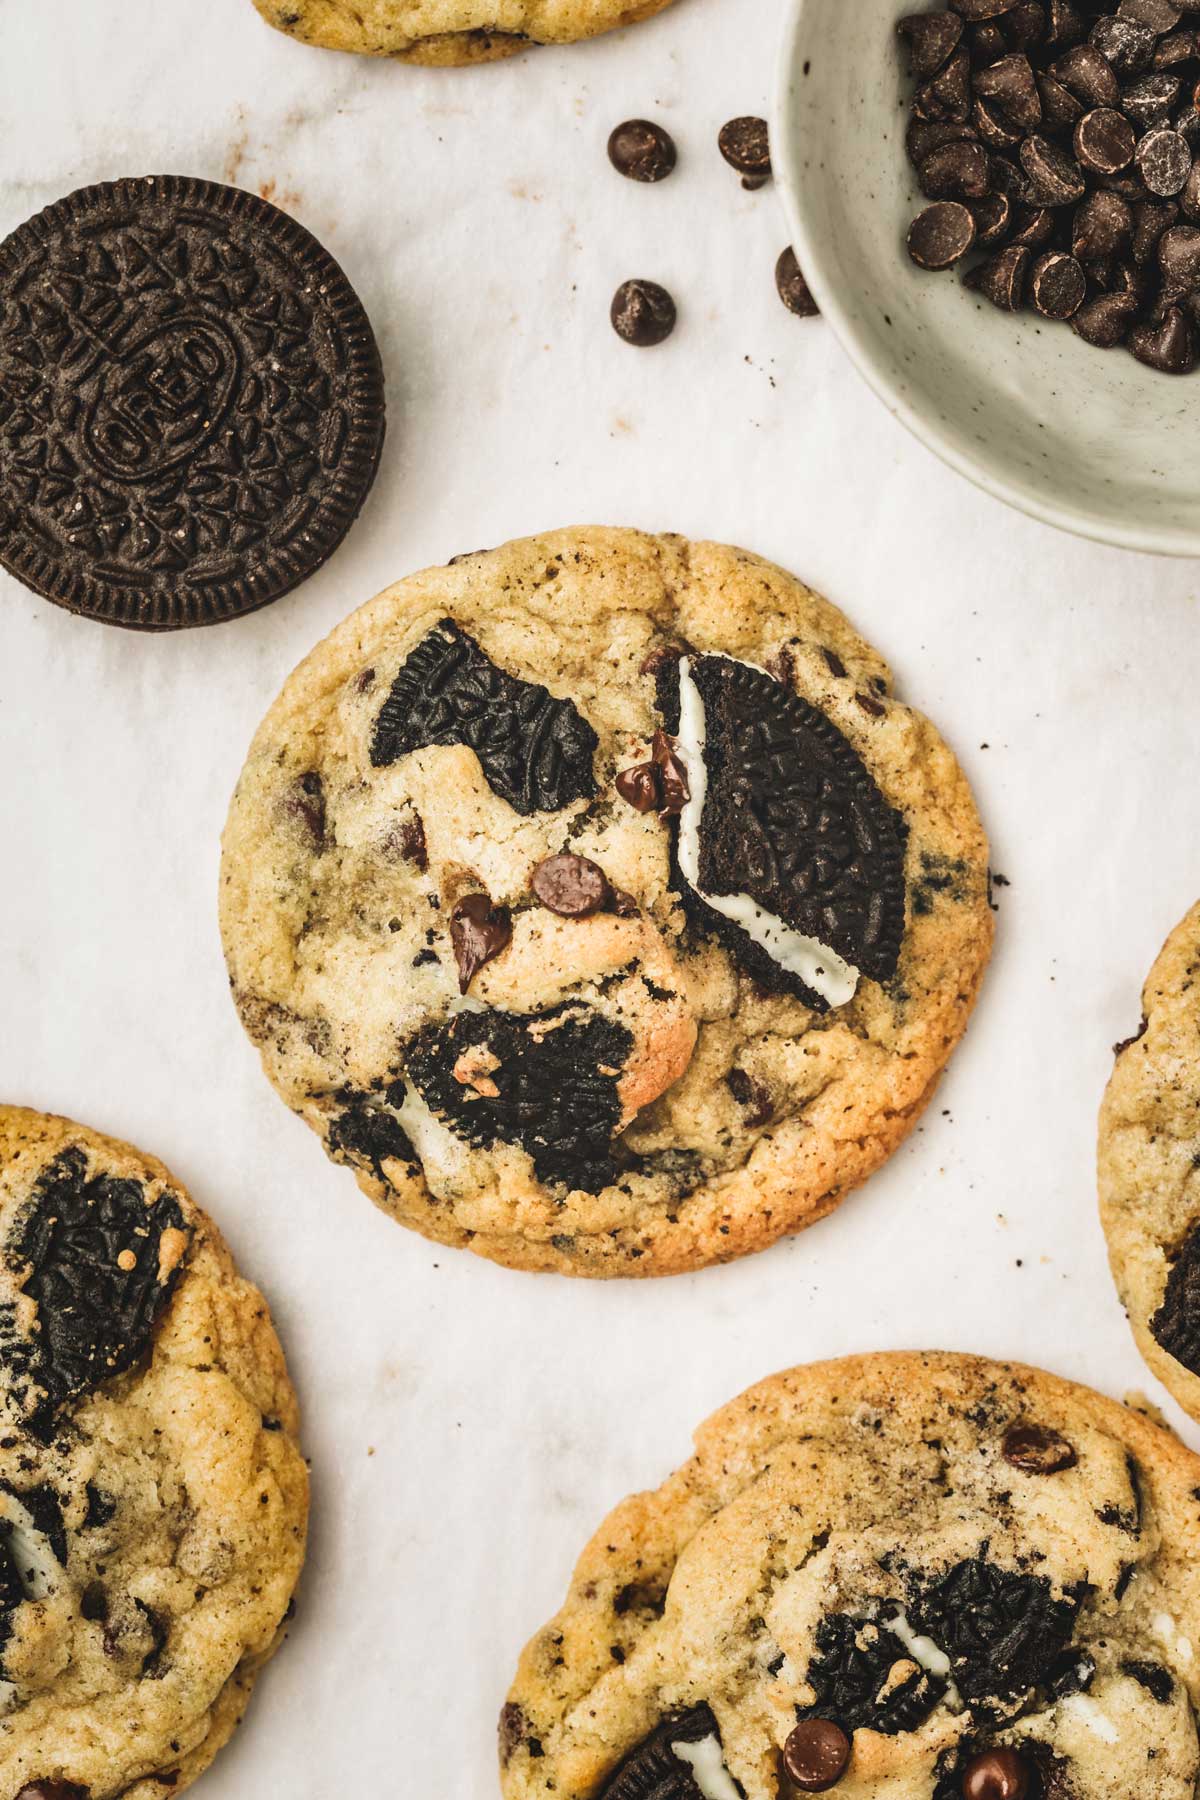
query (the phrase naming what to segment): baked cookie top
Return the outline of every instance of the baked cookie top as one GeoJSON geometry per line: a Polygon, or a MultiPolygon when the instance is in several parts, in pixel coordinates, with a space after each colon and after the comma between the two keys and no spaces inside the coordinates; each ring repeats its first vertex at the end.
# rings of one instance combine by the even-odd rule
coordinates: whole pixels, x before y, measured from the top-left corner
{"type": "Polygon", "coordinates": [[[502,1793],[517,1800],[790,1800],[809,1791],[869,1800],[1193,1800],[1200,1775],[1195,1709],[1200,1687],[1200,1462],[1168,1431],[1098,1394],[1029,1368],[949,1355],[892,1354],[802,1368],[768,1380],[719,1413],[698,1432],[696,1456],[654,1492],[628,1499],[611,1514],[580,1559],[563,1611],[529,1643],[500,1723],[502,1793]]]}
{"type": "Polygon", "coordinates": [[[307,1514],[307,1473],[297,1443],[297,1407],[265,1301],[238,1273],[213,1224],[158,1161],[61,1118],[0,1106],[0,1794],[11,1800],[158,1800],[187,1788],[226,1742],[245,1709],[256,1675],[279,1643],[303,1560],[307,1514]]]}
{"type": "Polygon", "coordinates": [[[534,46],[574,42],[643,20],[664,9],[671,0],[253,0],[266,22],[310,45],[431,65],[463,65],[498,60],[534,46]]]}
{"type": "Polygon", "coordinates": [[[1200,1420],[1200,986],[1200,908],[1197,904],[1169,937],[1143,989],[1143,1016],[1137,1035],[1117,1047],[1117,1060],[1100,1112],[1099,1173],[1101,1211],[1114,1277],[1140,1349],[1150,1368],[1189,1412],[1200,1420]]]}
{"type": "Polygon", "coordinates": [[[894,696],[889,671],[838,611],[790,575],[740,550],[618,530],[576,529],[518,542],[404,580],[350,617],[293,674],[256,735],[229,811],[222,867],[222,928],[234,999],[273,1083],[375,1200],[407,1225],[515,1266],[591,1275],[662,1274],[739,1256],[819,1219],[884,1159],[914,1124],[966,1022],[991,945],[986,844],[964,776],[932,725],[894,696]]]}

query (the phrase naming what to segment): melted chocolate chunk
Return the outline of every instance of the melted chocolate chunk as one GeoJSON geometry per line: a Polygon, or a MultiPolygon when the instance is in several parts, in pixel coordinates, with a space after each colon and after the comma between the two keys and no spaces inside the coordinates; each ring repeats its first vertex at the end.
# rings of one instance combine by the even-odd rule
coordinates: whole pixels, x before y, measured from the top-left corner
{"type": "MultiPolygon", "coordinates": [[[[953,1680],[968,1707],[986,1716],[993,1702],[1010,1703],[1049,1684],[1072,1637],[1084,1591],[1081,1586],[1057,1600],[1047,1579],[1001,1569],[982,1556],[961,1562],[940,1578],[911,1577],[904,1610],[913,1631],[930,1637],[951,1659],[953,1680]]],[[[849,1733],[865,1727],[890,1736],[919,1728],[947,1691],[947,1681],[920,1668],[897,1686],[889,1679],[896,1663],[910,1660],[903,1644],[882,1622],[896,1615],[897,1603],[880,1600],[864,1614],[833,1613],[822,1620],[816,1632],[816,1653],[806,1676],[817,1697],[814,1705],[797,1708],[798,1718],[832,1718],[849,1733]]]]}
{"type": "Polygon", "coordinates": [[[88,1483],[86,1489],[87,1511],[84,1524],[86,1529],[97,1529],[109,1523],[116,1515],[117,1505],[114,1499],[92,1483],[88,1483]]]}
{"type": "Polygon", "coordinates": [[[406,1072],[429,1107],[456,1135],[485,1150],[499,1143],[518,1145],[530,1155],[539,1181],[596,1195],[615,1180],[612,1140],[622,1111],[617,1082],[633,1048],[633,1037],[624,1027],[596,1013],[560,1008],[522,1017],[500,1011],[458,1014],[447,1024],[428,1027],[418,1035],[408,1053],[406,1072]],[[471,1051],[486,1053],[486,1081],[472,1084],[466,1059],[471,1051]]]}
{"type": "Polygon", "coordinates": [[[15,1235],[5,1247],[6,1262],[37,1309],[37,1333],[29,1338],[19,1333],[15,1306],[0,1307],[0,1361],[7,1369],[10,1387],[32,1430],[45,1431],[62,1405],[132,1367],[149,1345],[158,1319],[170,1298],[182,1265],[177,1259],[164,1280],[159,1272],[162,1238],[169,1231],[185,1233],[184,1216],[176,1198],[165,1192],[148,1206],[143,1183],[101,1174],[89,1176],[86,1152],[76,1146],[61,1153],[42,1173],[15,1235]]]}
{"type": "Polygon", "coordinates": [[[1002,1454],[1009,1464],[1027,1473],[1045,1475],[1057,1473],[1074,1467],[1078,1461],[1078,1454],[1068,1440],[1055,1430],[1032,1422],[1026,1422],[1012,1427],[1003,1439],[1002,1454]]]}
{"type": "Polygon", "coordinates": [[[557,811],[577,800],[591,798],[597,791],[592,765],[598,736],[570,700],[553,698],[545,687],[516,678],[497,667],[468,634],[446,618],[415,647],[399,672],[376,720],[370,751],[373,767],[384,767],[421,748],[461,744],[475,751],[490,787],[521,815],[557,811]]]}
{"type": "Polygon", "coordinates": [[[1191,1373],[1200,1376],[1200,1224],[1192,1229],[1171,1267],[1162,1306],[1150,1321],[1151,1333],[1162,1348],[1191,1373]]]}
{"type": "Polygon", "coordinates": [[[591,859],[571,853],[561,853],[545,859],[535,867],[531,877],[531,887],[537,898],[546,909],[560,916],[571,918],[583,918],[597,913],[609,903],[612,891],[602,869],[591,859]]]}
{"type": "Polygon", "coordinates": [[[678,1743],[693,1744],[719,1734],[715,1718],[708,1706],[700,1706],[689,1712],[668,1716],[639,1747],[623,1760],[599,1791],[596,1800],[703,1800],[702,1792],[688,1763],[675,1755],[672,1746],[678,1743]]]}
{"type": "Polygon", "coordinates": [[[465,896],[454,908],[451,919],[450,935],[459,971],[459,991],[465,995],[475,974],[487,963],[501,953],[512,940],[511,915],[507,908],[494,906],[487,893],[477,892],[465,896]]]}
{"type": "MultiPolygon", "coordinates": [[[[824,714],[756,668],[720,656],[693,659],[689,670],[705,708],[707,791],[700,832],[699,884],[703,892],[723,897],[743,893],[793,928],[827,946],[866,975],[884,981],[896,971],[905,922],[905,825],[881,794],[857,751],[824,714]]],[[[781,967],[737,925],[710,909],[684,882],[687,909],[725,942],[745,968],[770,991],[798,993],[814,1010],[827,1011],[827,1003],[781,967]]],[[[660,679],[660,699],[669,732],[679,732],[679,682],[669,672],[660,679]]]]}
{"type": "Polygon", "coordinates": [[[1174,1679],[1167,1669],[1159,1664],[1129,1659],[1121,1664],[1121,1672],[1135,1681],[1160,1705],[1170,1705],[1175,1689],[1174,1679]]]}
{"type": "Polygon", "coordinates": [[[352,1165],[370,1168],[380,1180],[384,1179],[383,1162],[394,1159],[415,1167],[418,1160],[409,1137],[392,1112],[379,1096],[345,1087],[336,1096],[343,1109],[330,1122],[327,1139],[329,1152],[337,1160],[352,1165]]]}

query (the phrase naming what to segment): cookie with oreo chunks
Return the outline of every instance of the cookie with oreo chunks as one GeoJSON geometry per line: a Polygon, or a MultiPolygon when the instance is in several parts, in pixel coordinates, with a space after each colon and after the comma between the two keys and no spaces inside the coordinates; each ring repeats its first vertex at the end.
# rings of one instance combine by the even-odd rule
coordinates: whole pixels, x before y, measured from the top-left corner
{"type": "Polygon", "coordinates": [[[152,176],[81,188],[29,220],[0,244],[0,564],[36,592],[79,614],[110,624],[153,631],[211,624],[255,610],[295,588],[335,552],[366,500],[378,466],[385,431],[384,376],[366,312],[337,263],[298,222],[255,194],[190,177],[152,176]]]}
{"type": "Polygon", "coordinates": [[[670,0],[352,0],[253,0],[259,12],[269,24],[309,45],[361,54],[385,56],[403,62],[436,66],[471,65],[499,60],[537,46],[576,42],[650,18],[670,4],[670,0]]]}
{"type": "Polygon", "coordinates": [[[70,1800],[152,1800],[183,1791],[209,1766],[241,1720],[258,1674],[280,1643],[304,1557],[308,1507],[307,1470],[299,1448],[297,1403],[263,1296],[239,1276],[218,1230],[159,1161],[65,1119],[0,1105],[0,1793],[70,1800]]]}
{"type": "Polygon", "coordinates": [[[1045,1800],[1193,1800],[1200,1774],[1195,1709],[1200,1702],[1200,1460],[1166,1429],[1095,1392],[1028,1367],[948,1354],[895,1353],[798,1368],[762,1382],[699,1429],[694,1457],[657,1489],[625,1500],[606,1520],[578,1561],[563,1608],[528,1644],[501,1716],[499,1743],[503,1800],[542,1800],[548,1792],[607,1800],[776,1800],[802,1792],[944,1800],[995,1793],[1045,1800]]]}
{"type": "Polygon", "coordinates": [[[836,609],[787,573],[741,550],[619,530],[574,529],[522,541],[405,579],[351,616],[291,677],[257,733],[231,805],[223,847],[220,920],[234,1000],[274,1085],[376,1202],[409,1227],[516,1267],[601,1276],[670,1274],[749,1253],[826,1215],[888,1156],[917,1120],[968,1018],[991,948],[986,842],[964,775],[934,727],[896,695],[888,669],[836,609]]]}
{"type": "Polygon", "coordinates": [[[1200,1012],[1200,907],[1197,903],[1169,937],[1142,990],[1142,1018],[1131,1036],[1115,1047],[1116,1061],[1101,1108],[1099,1137],[1099,1180],[1101,1212],[1114,1278],[1140,1350],[1152,1371],[1191,1415],[1200,1420],[1200,1012]]]}

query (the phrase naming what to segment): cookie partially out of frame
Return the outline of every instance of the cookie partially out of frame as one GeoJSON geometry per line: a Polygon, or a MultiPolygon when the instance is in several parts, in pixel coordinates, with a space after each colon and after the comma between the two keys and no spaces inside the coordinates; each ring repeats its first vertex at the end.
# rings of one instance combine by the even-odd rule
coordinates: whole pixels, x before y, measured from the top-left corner
{"type": "Polygon", "coordinates": [[[1197,904],[1171,935],[1150,973],[1143,992],[1143,1018],[1136,1035],[1117,1048],[1117,1059],[1101,1111],[1099,1153],[1101,1210],[1114,1277],[1140,1349],[1150,1368],[1188,1411],[1200,1420],[1200,908],[1197,904]]]}
{"type": "Polygon", "coordinates": [[[238,1275],[217,1229],[157,1160],[67,1120],[0,1106],[0,1793],[13,1800],[158,1800],[186,1789],[228,1740],[246,1708],[256,1677],[281,1640],[304,1555],[308,1499],[306,1467],[297,1446],[297,1405],[264,1299],[238,1275]]]}
{"type": "Polygon", "coordinates": [[[1030,1368],[950,1355],[892,1354],[797,1369],[755,1387],[700,1429],[695,1457],[657,1489],[619,1505],[582,1554],[563,1610],[528,1645],[499,1725],[503,1800],[794,1800],[806,1792],[882,1800],[1193,1800],[1200,1777],[1196,1716],[1200,1685],[1200,1461],[1163,1427],[1096,1393],[1030,1368]]]}
{"type": "Polygon", "coordinates": [[[671,0],[253,0],[266,22],[306,43],[330,49],[390,57],[400,61],[432,65],[467,65],[498,60],[535,46],[576,42],[643,20],[663,10],[671,0]]]}
{"type": "Polygon", "coordinates": [[[740,550],[618,530],[575,529],[526,540],[403,580],[349,618],[295,671],[255,737],[232,804],[224,840],[221,922],[234,999],[273,1084],[378,1203],[407,1226],[514,1266],[587,1275],[659,1275],[737,1257],[814,1222],[876,1168],[912,1129],[966,1023],[991,946],[986,844],[963,773],[932,725],[894,695],[888,669],[839,612],[790,575],[740,550]]]}

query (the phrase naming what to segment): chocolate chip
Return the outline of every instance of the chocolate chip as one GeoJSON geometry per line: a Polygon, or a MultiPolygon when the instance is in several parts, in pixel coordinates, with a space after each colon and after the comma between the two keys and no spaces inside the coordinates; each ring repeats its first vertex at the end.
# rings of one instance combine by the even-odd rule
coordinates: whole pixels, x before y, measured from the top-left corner
{"type": "Polygon", "coordinates": [[[619,917],[625,918],[638,916],[641,910],[636,898],[625,890],[613,886],[610,891],[610,903],[612,912],[619,917]]]}
{"type": "Polygon", "coordinates": [[[1146,25],[1133,19],[1107,16],[1098,20],[1090,33],[1090,43],[1103,54],[1120,79],[1136,77],[1150,70],[1158,35],[1146,25]]]}
{"type": "Polygon", "coordinates": [[[930,152],[920,166],[919,173],[920,184],[927,197],[933,200],[981,198],[990,191],[989,156],[981,143],[962,140],[944,145],[930,152]]]}
{"type": "Polygon", "coordinates": [[[1198,41],[1196,32],[1190,29],[1184,29],[1160,40],[1156,46],[1153,61],[1156,70],[1169,70],[1195,58],[1198,53],[1198,41]]]}
{"type": "Polygon", "coordinates": [[[615,783],[618,794],[639,813],[646,814],[659,809],[661,797],[658,771],[653,763],[646,762],[618,772],[615,783]]]}
{"type": "Polygon", "coordinates": [[[1000,27],[1007,43],[1015,50],[1029,49],[1042,41],[1045,37],[1047,29],[1047,20],[1044,7],[1035,0],[1018,0],[1018,4],[1000,20],[1000,27]]]}
{"type": "Polygon", "coordinates": [[[993,102],[977,97],[972,108],[971,121],[982,143],[995,152],[1009,151],[1019,143],[1022,134],[1020,128],[1007,122],[1001,111],[993,102]]]}
{"type": "Polygon", "coordinates": [[[673,739],[660,727],[653,735],[651,759],[658,772],[660,793],[660,809],[665,816],[678,816],[690,798],[690,790],[684,766],[675,754],[673,739]]]}
{"type": "Polygon", "coordinates": [[[1085,104],[1066,87],[1051,75],[1043,74],[1038,77],[1039,93],[1042,101],[1044,125],[1049,129],[1060,130],[1072,127],[1085,111],[1085,104]]]}
{"type": "Polygon", "coordinates": [[[970,57],[961,45],[953,54],[944,68],[927,83],[919,88],[913,103],[918,117],[930,121],[958,120],[965,121],[969,118],[971,105],[970,82],[970,57]]]}
{"type": "Polygon", "coordinates": [[[1137,313],[1138,305],[1132,295],[1122,293],[1100,294],[1082,306],[1072,319],[1072,327],[1085,342],[1097,348],[1113,348],[1123,341],[1137,313]]]}
{"type": "Polygon", "coordinates": [[[804,1793],[819,1793],[828,1791],[839,1783],[848,1766],[851,1753],[851,1740],[837,1723],[829,1719],[811,1718],[800,1722],[787,1737],[783,1753],[784,1768],[791,1782],[804,1793]]]}
{"type": "Polygon", "coordinates": [[[635,278],[623,283],[615,294],[610,311],[611,322],[618,336],[635,347],[654,347],[664,342],[674,331],[677,320],[677,310],[673,298],[665,288],[650,280],[635,278]]]}
{"type": "Polygon", "coordinates": [[[906,129],[906,148],[910,161],[917,167],[930,150],[946,142],[964,139],[973,139],[977,134],[968,121],[925,121],[913,114],[906,129]]]}
{"type": "Polygon", "coordinates": [[[907,245],[911,259],[920,267],[931,271],[949,268],[963,257],[973,246],[977,233],[976,218],[966,206],[957,202],[938,202],[925,209],[913,222],[908,232],[907,245]]]}
{"type": "Polygon", "coordinates": [[[896,29],[906,44],[910,73],[919,80],[930,78],[943,66],[958,45],[964,29],[962,18],[952,11],[918,13],[901,19],[896,29]]]}
{"type": "Polygon", "coordinates": [[[1171,225],[1159,240],[1158,259],[1165,280],[1167,297],[1179,297],[1200,287],[1200,229],[1192,225],[1171,225]]]}
{"type": "Polygon", "coordinates": [[[1115,106],[1119,103],[1120,87],[1115,72],[1102,53],[1091,44],[1078,44],[1067,50],[1052,66],[1049,73],[1080,100],[1091,106],[1115,106]]]}
{"type": "Polygon", "coordinates": [[[1118,195],[1097,190],[1086,197],[1074,216],[1071,245],[1073,254],[1083,261],[1090,262],[1114,256],[1132,242],[1133,214],[1128,202],[1118,195]]]}
{"type": "Polygon", "coordinates": [[[727,163],[746,179],[746,184],[763,185],[772,174],[768,127],[767,120],[756,116],[746,116],[730,120],[720,130],[718,141],[721,154],[727,163]]]}
{"type": "Polygon", "coordinates": [[[1187,181],[1179,196],[1179,208],[1185,218],[1194,223],[1200,223],[1200,163],[1196,163],[1189,175],[1187,181]]]}
{"type": "Polygon", "coordinates": [[[819,308],[809,288],[792,248],[788,247],[783,251],[776,264],[775,276],[778,293],[788,310],[800,317],[819,317],[819,308]]]}
{"type": "Polygon", "coordinates": [[[1179,210],[1173,201],[1162,204],[1146,200],[1134,206],[1134,229],[1132,243],[1132,253],[1135,263],[1144,264],[1156,257],[1158,245],[1164,232],[1175,222],[1179,210]]]}
{"type": "Polygon", "coordinates": [[[964,1800],[1026,1800],[1031,1793],[1033,1778],[1033,1767],[1016,1751],[1007,1747],[997,1747],[972,1756],[963,1770],[961,1788],[964,1800]]]}
{"type": "Polygon", "coordinates": [[[990,20],[1008,12],[1017,4],[1017,0],[950,0],[955,10],[964,18],[970,21],[990,20]]]}
{"type": "Polygon", "coordinates": [[[1086,35],[1083,19],[1075,0],[1049,0],[1048,15],[1047,44],[1056,47],[1065,47],[1078,42],[1086,35]]]}
{"type": "Polygon", "coordinates": [[[1086,184],[1077,167],[1062,149],[1044,136],[1036,134],[1022,142],[1020,153],[1021,165],[1030,181],[1036,203],[1050,207],[1072,204],[1082,199],[1086,191],[1086,184]]]}
{"type": "Polygon", "coordinates": [[[1076,1466],[1078,1459],[1077,1453],[1067,1439],[1054,1429],[1034,1423],[1015,1425],[1005,1434],[1001,1452],[1009,1464],[1027,1473],[1045,1475],[1057,1473],[1076,1466]]]}
{"type": "Polygon", "coordinates": [[[1195,361],[1195,346],[1192,328],[1183,312],[1178,307],[1169,306],[1159,322],[1149,322],[1135,326],[1129,335],[1129,347],[1133,355],[1144,364],[1164,374],[1180,375],[1190,373],[1195,361]]]}
{"type": "Polygon", "coordinates": [[[1137,141],[1132,125],[1122,113],[1110,108],[1098,108],[1086,113],[1076,125],[1073,140],[1075,154],[1081,166],[1090,173],[1103,176],[1115,174],[1129,165],[1133,158],[1137,141]]]}
{"type": "Polygon", "coordinates": [[[478,892],[468,895],[458,902],[451,915],[450,935],[459,971],[460,992],[465,995],[475,974],[488,962],[500,954],[510,943],[512,935],[511,915],[506,907],[494,907],[487,893],[478,892]]]}
{"type": "Polygon", "coordinates": [[[970,285],[1001,310],[1016,312],[1023,306],[1025,285],[1031,257],[1031,251],[1023,246],[1009,246],[974,269],[968,278],[970,285]]]}
{"type": "Polygon", "coordinates": [[[1117,12],[1121,19],[1135,20],[1148,27],[1156,37],[1170,32],[1180,25],[1182,15],[1181,10],[1169,0],[1119,0],[1117,12]]]}
{"type": "Polygon", "coordinates": [[[1038,87],[1029,59],[1024,53],[1012,53],[976,74],[973,84],[976,94],[992,100],[1013,124],[1024,130],[1034,130],[1042,123],[1042,104],[1038,87]]]}
{"type": "Polygon", "coordinates": [[[624,121],[613,130],[608,140],[607,151],[612,166],[626,178],[643,183],[657,183],[671,174],[677,163],[677,150],[673,139],[666,130],[654,122],[642,119],[624,121]]]}
{"type": "Polygon", "coordinates": [[[1009,46],[999,21],[978,23],[971,28],[970,51],[975,66],[988,66],[1007,53],[1009,46]]]}
{"type": "Polygon", "coordinates": [[[726,1084],[735,1101],[745,1110],[745,1124],[752,1129],[767,1123],[774,1117],[774,1106],[768,1089],[754,1079],[743,1069],[736,1067],[730,1070],[726,1078],[726,1084]]]}
{"type": "Polygon", "coordinates": [[[396,844],[399,855],[423,873],[428,868],[428,854],[423,822],[419,814],[410,808],[401,821],[396,834],[396,844]]]}
{"type": "Polygon", "coordinates": [[[532,890],[542,905],[559,916],[582,919],[599,911],[607,904],[610,894],[609,884],[601,868],[588,858],[570,853],[563,853],[546,858],[534,869],[531,879],[532,890]]]}
{"type": "Polygon", "coordinates": [[[1181,84],[1178,77],[1164,71],[1148,75],[1125,89],[1120,102],[1121,108],[1141,132],[1169,123],[1173,108],[1178,100],[1181,84]]]}
{"type": "Polygon", "coordinates": [[[1142,138],[1136,149],[1136,162],[1144,184],[1151,193],[1163,198],[1172,197],[1184,187],[1193,165],[1192,152],[1185,138],[1176,130],[1166,127],[1157,127],[1142,138]]]}
{"type": "Polygon", "coordinates": [[[1034,265],[1030,276],[1029,293],[1033,307],[1047,319],[1062,321],[1071,318],[1082,304],[1086,296],[1087,284],[1083,269],[1075,258],[1062,252],[1050,251],[1043,254],[1034,265]]]}
{"type": "Polygon", "coordinates": [[[1055,221],[1053,212],[1045,208],[1027,208],[1019,210],[1016,219],[1016,225],[1010,241],[1014,246],[1023,246],[1031,249],[1041,247],[1053,233],[1055,221]]]}

